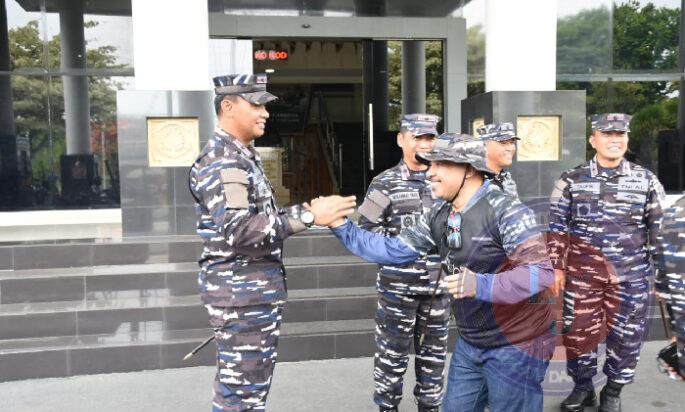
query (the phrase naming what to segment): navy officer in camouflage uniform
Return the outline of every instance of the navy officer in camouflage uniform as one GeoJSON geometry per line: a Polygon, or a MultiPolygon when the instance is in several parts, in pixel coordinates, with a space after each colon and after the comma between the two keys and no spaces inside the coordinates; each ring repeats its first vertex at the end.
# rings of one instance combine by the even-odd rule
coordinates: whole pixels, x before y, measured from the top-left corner
{"type": "Polygon", "coordinates": [[[563,173],[556,183],[551,198],[549,235],[550,257],[554,266],[558,287],[564,286],[564,301],[563,316],[568,373],[574,381],[574,389],[561,405],[562,411],[579,411],[597,402],[592,380],[597,371],[597,348],[601,341],[600,330],[607,324],[606,349],[607,356],[603,370],[608,380],[600,395],[600,411],[620,411],[620,394],[622,386],[633,381],[647,319],[649,284],[648,278],[653,272],[653,260],[657,263],[658,239],[662,217],[661,204],[665,196],[662,185],[651,171],[624,159],[627,150],[630,116],[618,113],[593,116],[590,143],[596,152],[594,158],[584,164],[563,173]]]}
{"type": "Polygon", "coordinates": [[[516,199],[519,198],[516,184],[508,168],[512,166],[514,156],[516,152],[516,141],[521,139],[515,133],[513,124],[508,122],[488,124],[477,129],[478,137],[486,142],[487,158],[487,164],[490,169],[497,173],[493,178],[493,182],[516,199]]]}
{"type": "MultiPolygon", "coordinates": [[[[407,368],[410,347],[413,340],[416,354],[415,361],[416,384],[414,391],[419,411],[437,411],[442,401],[449,314],[449,295],[442,289],[432,298],[440,264],[422,258],[406,265],[380,265],[377,279],[378,307],[375,317],[376,325],[376,350],[374,362],[375,400],[381,411],[396,411],[402,397],[403,376],[407,368]]],[[[423,213],[431,207],[434,202],[426,172],[428,167],[415,159],[416,152],[429,152],[438,134],[436,128],[439,117],[427,114],[410,114],[402,117],[400,130],[397,136],[397,145],[402,148],[403,157],[397,165],[377,175],[370,184],[363,204],[359,209],[361,216],[358,222],[360,227],[384,235],[398,235],[402,229],[413,226],[423,213]]]]}
{"type": "Polygon", "coordinates": [[[218,124],[213,135],[190,170],[190,190],[195,199],[198,219],[198,233],[202,239],[204,248],[199,261],[200,268],[199,281],[201,296],[209,315],[216,339],[218,372],[215,377],[213,411],[248,411],[264,410],[277,355],[276,348],[280,327],[283,304],[286,297],[286,280],[282,260],[282,243],[285,238],[303,230],[312,223],[323,224],[352,212],[354,198],[333,197],[318,199],[316,206],[298,205],[281,211],[276,206],[272,187],[266,176],[258,153],[252,145],[253,140],[263,135],[268,113],[264,104],[277,98],[266,91],[266,75],[229,75],[214,78],[215,102],[218,124]]]}
{"type": "Polygon", "coordinates": [[[661,257],[662,261],[655,285],[659,298],[664,300],[669,310],[670,318],[670,327],[676,341],[678,365],[662,364],[663,369],[673,378],[682,380],[685,375],[685,195],[676,201],[673,205],[664,211],[660,242],[662,249],[661,257]]]}
{"type": "Polygon", "coordinates": [[[448,385],[443,404],[444,412],[484,411],[487,405],[492,412],[526,411],[543,411],[542,381],[554,349],[552,306],[537,298],[555,281],[545,242],[532,210],[505,193],[484,176],[495,174],[486,165],[483,140],[448,133],[435,140],[433,151],[416,155],[431,163],[427,173],[434,195],[446,201],[437,202],[420,216],[414,225],[403,228],[397,236],[385,236],[362,229],[348,220],[335,221],[330,225],[334,233],[351,252],[369,261],[392,266],[409,264],[432,253],[438,253],[441,259],[447,287],[453,298],[452,307],[459,336],[449,367],[448,385]]]}

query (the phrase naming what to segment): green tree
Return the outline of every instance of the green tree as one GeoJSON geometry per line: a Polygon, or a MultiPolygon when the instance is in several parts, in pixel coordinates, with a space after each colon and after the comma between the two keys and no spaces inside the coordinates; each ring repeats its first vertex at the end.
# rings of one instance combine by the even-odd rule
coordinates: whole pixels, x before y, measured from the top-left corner
{"type": "Polygon", "coordinates": [[[484,80],[485,72],[485,36],[482,25],[475,25],[467,29],[467,75],[468,79],[467,88],[467,96],[473,96],[485,92],[485,84],[484,80]]]}
{"type": "MultiPolygon", "coordinates": [[[[426,66],[426,109],[427,113],[443,116],[443,90],[442,41],[427,41],[425,46],[426,66]]],[[[399,122],[402,114],[401,103],[402,54],[402,41],[388,41],[388,64],[389,128],[399,128],[399,122]]]]}
{"type": "MultiPolygon", "coordinates": [[[[562,18],[558,23],[557,51],[558,74],[612,73],[643,71],[677,71],[680,22],[680,9],[657,7],[651,3],[641,5],[637,0],[630,0],[620,4],[615,4],[611,11],[605,7],[582,11],[575,15],[562,18]]],[[[656,165],[657,141],[659,131],[676,128],[677,99],[672,97],[679,86],[678,82],[660,81],[646,81],[618,82],[610,81],[584,82],[559,82],[556,89],[584,89],[587,93],[587,114],[610,112],[624,112],[634,114],[631,126],[630,150],[638,156],[638,161],[654,169],[656,165]]],[[[588,144],[588,158],[593,153],[588,144]]]]}
{"type": "MultiPolygon", "coordinates": [[[[39,180],[44,178],[53,170],[59,172],[59,156],[66,152],[65,139],[63,85],[61,76],[50,76],[39,72],[60,67],[60,40],[59,35],[54,36],[45,44],[41,38],[38,22],[32,21],[23,26],[8,31],[10,54],[11,71],[31,71],[30,75],[12,75],[13,108],[15,115],[15,126],[18,135],[29,137],[31,144],[31,157],[34,176],[39,180]]],[[[91,144],[96,154],[101,154],[99,145],[104,131],[107,150],[105,156],[117,174],[116,109],[116,90],[120,88],[120,84],[105,77],[88,76],[88,80],[91,124],[91,144]]],[[[116,64],[115,46],[101,46],[96,48],[87,48],[86,59],[89,68],[108,68],[123,67],[116,64]]],[[[99,23],[90,21],[84,24],[86,30],[95,27],[99,23]]]]}

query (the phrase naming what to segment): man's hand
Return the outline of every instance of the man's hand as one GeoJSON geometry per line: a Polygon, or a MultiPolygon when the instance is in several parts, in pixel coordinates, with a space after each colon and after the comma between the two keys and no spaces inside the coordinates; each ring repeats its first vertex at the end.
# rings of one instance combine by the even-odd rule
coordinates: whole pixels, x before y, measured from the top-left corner
{"type": "Polygon", "coordinates": [[[560,269],[554,269],[555,278],[554,282],[550,288],[555,297],[559,296],[561,292],[565,287],[565,271],[560,269]]]}
{"type": "Polygon", "coordinates": [[[315,216],[314,224],[319,225],[333,227],[337,226],[343,223],[346,216],[352,214],[356,205],[356,196],[350,196],[344,197],[336,195],[321,197],[312,200],[309,205],[305,204],[315,216]]]}
{"type": "Polygon", "coordinates": [[[446,284],[449,292],[455,299],[459,299],[469,297],[476,297],[477,282],[475,273],[466,267],[462,267],[459,272],[445,277],[446,284]]]}

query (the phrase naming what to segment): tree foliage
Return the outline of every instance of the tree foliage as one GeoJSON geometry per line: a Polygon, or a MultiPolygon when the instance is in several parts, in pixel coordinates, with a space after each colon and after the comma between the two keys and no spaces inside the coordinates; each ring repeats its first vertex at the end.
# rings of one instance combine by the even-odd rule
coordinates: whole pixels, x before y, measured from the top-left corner
{"type": "MultiPolygon", "coordinates": [[[[558,74],[584,74],[601,73],[608,74],[626,72],[638,73],[642,72],[677,71],[678,61],[680,18],[680,9],[658,7],[651,3],[641,4],[635,0],[615,4],[612,10],[602,7],[582,11],[575,15],[564,17],[558,21],[557,56],[558,74]]],[[[587,91],[587,114],[610,112],[632,113],[630,150],[638,157],[638,161],[651,168],[656,167],[657,147],[656,140],[660,131],[674,129],[677,123],[677,98],[673,97],[679,86],[678,82],[662,81],[610,81],[582,82],[558,82],[557,89],[583,89],[587,91]]],[[[593,153],[588,146],[588,157],[593,153]]]]}
{"type": "MultiPolygon", "coordinates": [[[[426,75],[426,112],[443,117],[443,67],[442,63],[443,59],[442,45],[442,41],[425,41],[426,75]]],[[[389,128],[399,128],[399,123],[402,113],[401,91],[402,69],[402,41],[388,41],[388,73],[389,117],[389,128]]]]}
{"type": "MultiPolygon", "coordinates": [[[[31,155],[34,177],[41,181],[53,171],[59,172],[59,156],[66,152],[65,135],[63,85],[61,76],[51,76],[47,74],[49,69],[60,69],[60,35],[54,36],[45,43],[42,38],[37,21],[31,21],[24,26],[15,28],[8,31],[11,70],[28,74],[22,75],[16,74],[12,75],[13,110],[15,115],[15,126],[18,135],[28,136],[31,143],[31,155]]],[[[117,166],[116,117],[116,90],[121,86],[107,77],[88,76],[91,130],[91,146],[96,154],[102,155],[101,145],[103,131],[106,148],[105,157],[116,171],[117,166]]],[[[123,67],[116,64],[115,47],[107,45],[94,48],[86,48],[86,60],[88,68],[110,68],[123,67]]],[[[98,22],[89,21],[84,24],[85,30],[97,26],[98,22]]]]}

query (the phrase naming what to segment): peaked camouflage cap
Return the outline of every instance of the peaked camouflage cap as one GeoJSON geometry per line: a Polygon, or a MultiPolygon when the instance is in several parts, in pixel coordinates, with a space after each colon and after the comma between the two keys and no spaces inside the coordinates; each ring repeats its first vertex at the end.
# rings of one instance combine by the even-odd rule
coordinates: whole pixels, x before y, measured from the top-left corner
{"type": "Polygon", "coordinates": [[[487,124],[477,129],[478,137],[483,140],[503,141],[512,140],[520,140],[520,138],[516,135],[514,127],[512,123],[508,122],[499,123],[487,124]]]}
{"type": "Polygon", "coordinates": [[[485,142],[481,139],[467,134],[451,133],[444,133],[437,138],[433,145],[433,149],[429,152],[416,154],[418,160],[425,164],[435,161],[443,161],[461,164],[469,164],[475,169],[486,174],[494,175],[497,174],[486,166],[486,151],[485,142]]]}
{"type": "Polygon", "coordinates": [[[279,98],[266,91],[267,78],[266,74],[233,74],[214,77],[213,80],[216,95],[235,95],[240,96],[252,104],[262,105],[279,98]]]}
{"type": "Polygon", "coordinates": [[[408,114],[401,117],[401,127],[405,128],[415,136],[426,135],[432,135],[437,137],[439,134],[436,128],[437,124],[441,119],[441,117],[435,115],[414,113],[416,114],[408,114]]]}
{"type": "Polygon", "coordinates": [[[633,116],[622,113],[607,113],[603,114],[598,114],[591,116],[591,129],[603,132],[611,131],[630,132],[629,125],[633,116]]]}

